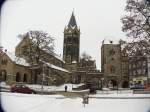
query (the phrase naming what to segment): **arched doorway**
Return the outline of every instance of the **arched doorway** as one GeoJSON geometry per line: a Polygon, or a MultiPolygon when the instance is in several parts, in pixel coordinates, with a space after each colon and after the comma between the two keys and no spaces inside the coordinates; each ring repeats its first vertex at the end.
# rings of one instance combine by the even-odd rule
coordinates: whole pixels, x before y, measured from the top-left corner
{"type": "Polygon", "coordinates": [[[0,78],[1,76],[1,81],[6,81],[7,77],[7,73],[6,70],[2,70],[0,76],[1,74],[0,78]]]}
{"type": "Polygon", "coordinates": [[[108,85],[109,87],[113,87],[113,88],[118,86],[118,84],[116,80],[113,79],[109,81],[108,85]]]}
{"type": "Polygon", "coordinates": [[[127,81],[123,81],[122,86],[122,88],[128,88],[129,86],[129,82],[127,81]]]}
{"type": "Polygon", "coordinates": [[[24,74],[23,81],[23,82],[27,82],[27,74],[24,74]]]}
{"type": "Polygon", "coordinates": [[[17,72],[16,77],[16,82],[21,82],[21,76],[19,72],[17,72]]]}
{"type": "Polygon", "coordinates": [[[112,82],[113,87],[119,86],[118,85],[118,84],[116,80],[111,80],[112,82]]]}

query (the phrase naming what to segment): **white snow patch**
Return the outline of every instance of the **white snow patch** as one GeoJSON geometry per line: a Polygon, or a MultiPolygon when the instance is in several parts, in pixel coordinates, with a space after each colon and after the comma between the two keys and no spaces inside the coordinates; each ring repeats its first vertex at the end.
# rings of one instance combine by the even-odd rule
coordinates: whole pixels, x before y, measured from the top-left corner
{"type": "MultiPolygon", "coordinates": [[[[65,86],[67,86],[67,91],[73,91],[72,88],[77,88],[79,86],[83,85],[83,83],[79,84],[74,84],[66,83],[68,84],[64,84],[59,86],[43,86],[43,91],[47,92],[56,91],[64,91],[65,90],[65,86]]],[[[41,90],[41,85],[26,85],[29,87],[33,89],[38,91],[41,90]]]]}
{"type": "Polygon", "coordinates": [[[5,83],[7,82],[0,82],[0,87],[4,88],[8,88],[9,90],[10,86],[5,83]]]}

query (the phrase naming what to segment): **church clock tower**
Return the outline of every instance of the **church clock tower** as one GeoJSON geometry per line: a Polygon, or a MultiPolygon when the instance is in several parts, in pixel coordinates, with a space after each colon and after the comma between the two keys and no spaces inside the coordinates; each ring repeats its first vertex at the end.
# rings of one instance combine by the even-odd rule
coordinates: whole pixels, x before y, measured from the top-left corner
{"type": "Polygon", "coordinates": [[[80,44],[80,29],[78,28],[74,14],[74,13],[73,11],[69,22],[67,26],[65,27],[64,32],[64,36],[63,51],[63,57],[64,61],[68,64],[77,63],[79,62],[79,58],[80,44]]]}

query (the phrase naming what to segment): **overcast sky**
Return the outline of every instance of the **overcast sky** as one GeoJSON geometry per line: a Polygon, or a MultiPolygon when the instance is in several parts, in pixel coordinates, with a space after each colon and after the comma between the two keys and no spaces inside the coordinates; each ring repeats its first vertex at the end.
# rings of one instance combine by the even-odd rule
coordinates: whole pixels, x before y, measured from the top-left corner
{"type": "Polygon", "coordinates": [[[1,27],[1,41],[3,47],[9,51],[14,51],[16,45],[18,44],[19,40],[17,37],[17,35],[25,33],[30,30],[42,30],[48,32],[51,36],[55,37],[55,47],[56,53],[62,56],[63,50],[63,32],[65,25],[67,25],[71,16],[74,7],[74,13],[76,18],[77,24],[80,28],[81,32],[80,40],[80,55],[85,51],[90,55],[96,60],[97,68],[100,69],[101,63],[101,43],[103,39],[112,40],[126,39],[125,34],[121,30],[122,23],[121,23],[120,19],[123,15],[126,2],[126,0],[7,0],[3,6],[2,14],[1,27]]]}

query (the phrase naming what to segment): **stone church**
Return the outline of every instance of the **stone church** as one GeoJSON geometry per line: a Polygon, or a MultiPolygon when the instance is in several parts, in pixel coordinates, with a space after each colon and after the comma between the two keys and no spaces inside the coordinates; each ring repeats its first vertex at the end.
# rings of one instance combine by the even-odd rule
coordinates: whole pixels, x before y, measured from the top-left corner
{"type": "Polygon", "coordinates": [[[29,37],[28,32],[16,47],[15,50],[15,54],[11,53],[6,50],[5,51],[1,51],[0,60],[0,79],[1,81],[5,81],[10,84],[17,83],[24,83],[39,84],[43,83],[46,85],[54,85],[61,84],[69,82],[76,83],[84,83],[88,81],[97,81],[97,83],[100,79],[101,81],[102,75],[100,71],[96,69],[96,64],[95,60],[88,60],[80,59],[80,30],[78,26],[77,25],[75,17],[73,12],[71,16],[70,20],[68,24],[64,29],[64,33],[63,54],[63,59],[62,59],[56,54],[43,51],[43,53],[46,57],[42,62],[40,66],[31,66],[31,64],[26,56],[26,52],[29,47],[30,35],[29,37]]]}
{"type": "Polygon", "coordinates": [[[85,83],[89,81],[97,82],[101,81],[102,75],[100,71],[96,69],[96,64],[95,60],[89,60],[81,59],[80,56],[80,29],[78,25],[77,24],[74,13],[74,11],[71,16],[70,20],[68,24],[64,29],[64,35],[63,52],[63,58],[66,63],[65,65],[67,69],[71,71],[72,75],[70,76],[72,77],[71,79],[72,83],[85,83]]]}

